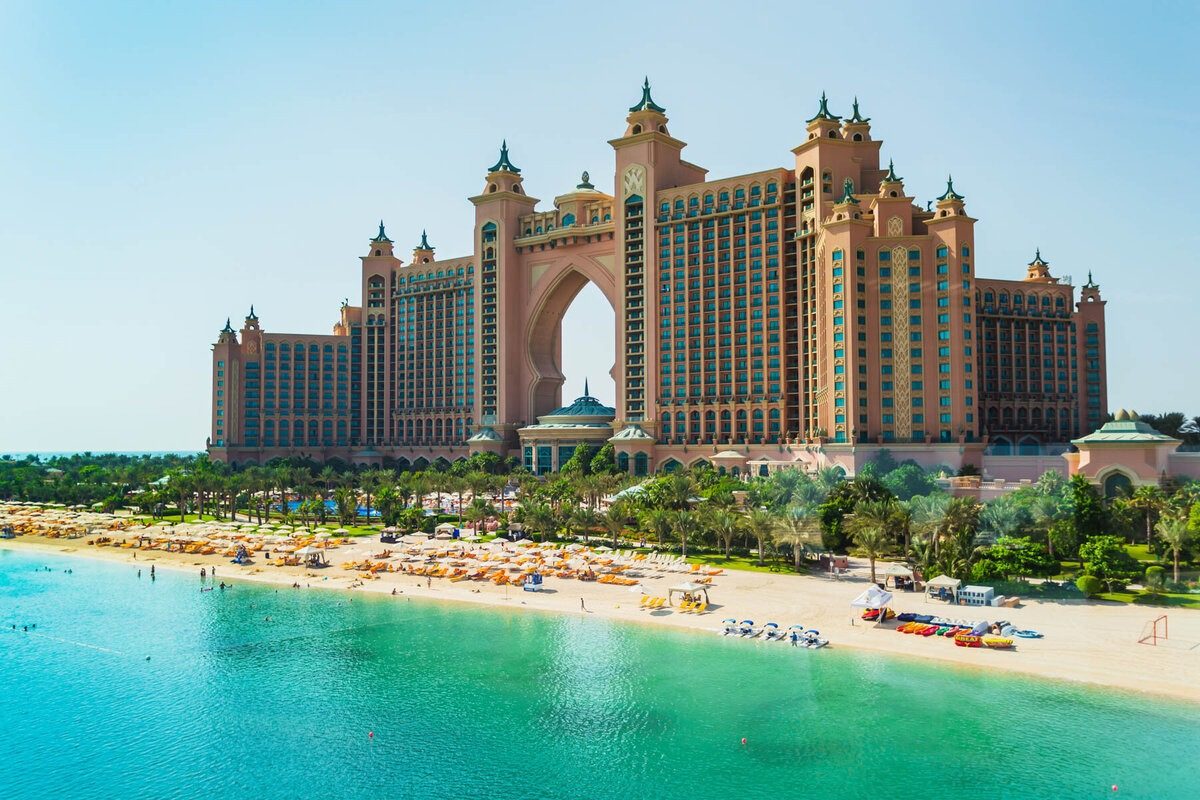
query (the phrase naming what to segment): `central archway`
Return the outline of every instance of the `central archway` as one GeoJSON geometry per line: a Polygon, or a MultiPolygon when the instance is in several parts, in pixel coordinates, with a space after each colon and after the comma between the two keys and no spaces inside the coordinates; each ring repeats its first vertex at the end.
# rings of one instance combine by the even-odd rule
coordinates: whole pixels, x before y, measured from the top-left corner
{"type": "MultiPolygon", "coordinates": [[[[526,355],[531,377],[528,388],[528,407],[532,418],[545,414],[563,404],[562,387],[565,381],[562,345],[563,319],[572,303],[589,282],[595,284],[615,312],[615,281],[610,271],[590,258],[573,258],[547,265],[534,280],[526,339],[526,355]]],[[[610,373],[618,386],[619,397],[620,371],[613,367],[610,373]]]]}

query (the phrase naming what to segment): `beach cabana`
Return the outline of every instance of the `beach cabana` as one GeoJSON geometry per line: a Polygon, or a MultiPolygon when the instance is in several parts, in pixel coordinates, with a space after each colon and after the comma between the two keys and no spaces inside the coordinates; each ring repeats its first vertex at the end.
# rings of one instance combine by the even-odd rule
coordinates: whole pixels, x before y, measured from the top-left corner
{"type": "Polygon", "coordinates": [[[698,592],[702,592],[704,596],[704,602],[708,604],[709,600],[707,592],[708,587],[706,585],[687,582],[670,588],[668,592],[668,603],[673,606],[673,596],[677,593],[683,596],[696,594],[698,592]]]}
{"type": "Polygon", "coordinates": [[[942,574],[925,583],[925,594],[927,599],[933,596],[956,604],[959,590],[962,584],[961,580],[950,577],[942,574]]]}
{"type": "Polygon", "coordinates": [[[310,545],[295,551],[295,555],[303,559],[305,566],[318,567],[327,565],[327,563],[324,550],[310,545]]]}
{"type": "Polygon", "coordinates": [[[914,576],[913,570],[903,563],[893,562],[885,565],[882,571],[885,588],[889,578],[893,580],[894,586],[898,589],[902,580],[905,581],[911,581],[914,576]]]}

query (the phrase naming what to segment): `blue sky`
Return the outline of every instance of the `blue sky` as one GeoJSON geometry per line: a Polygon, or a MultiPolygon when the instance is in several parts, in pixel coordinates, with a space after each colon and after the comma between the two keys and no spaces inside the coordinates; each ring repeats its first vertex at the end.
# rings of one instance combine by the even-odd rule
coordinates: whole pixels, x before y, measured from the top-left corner
{"type": "MultiPolygon", "coordinates": [[[[0,340],[0,451],[199,448],[208,432],[210,345],[228,315],[237,323],[252,302],[268,331],[326,331],[356,283],[359,257],[380,216],[405,251],[425,228],[443,258],[468,253],[474,195],[504,136],[533,196],[549,199],[577,183],[581,169],[612,191],[612,152],[605,140],[617,135],[647,73],[691,159],[716,177],[787,165],[822,89],[840,114],[856,93],[912,195],[934,198],[951,171],[977,223],[977,269],[985,277],[1019,277],[1038,246],[1057,275],[1095,276],[1108,302],[1110,405],[1200,414],[1194,330],[1198,233],[1192,146],[1198,120],[1200,12],[1194,4],[1038,3],[972,4],[784,4],[604,3],[602,14],[575,15],[571,4],[189,3],[155,4],[8,2],[0,5],[0,304],[5,330],[0,340]]],[[[593,394],[611,402],[612,311],[590,286],[573,305],[564,324],[568,397],[590,376],[593,394]]]]}

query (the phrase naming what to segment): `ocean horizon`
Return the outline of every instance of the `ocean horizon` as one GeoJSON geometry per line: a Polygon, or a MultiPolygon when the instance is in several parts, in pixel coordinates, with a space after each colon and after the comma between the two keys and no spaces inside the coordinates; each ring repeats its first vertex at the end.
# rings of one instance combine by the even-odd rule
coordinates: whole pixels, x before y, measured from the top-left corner
{"type": "Polygon", "coordinates": [[[204,452],[203,450],[136,450],[132,451],[124,450],[84,450],[50,451],[12,451],[0,452],[0,458],[10,458],[14,460],[20,460],[31,457],[44,461],[53,458],[81,455],[101,456],[106,455],[115,455],[135,457],[146,456],[152,457],[173,455],[180,456],[189,456],[198,455],[204,452]]]}

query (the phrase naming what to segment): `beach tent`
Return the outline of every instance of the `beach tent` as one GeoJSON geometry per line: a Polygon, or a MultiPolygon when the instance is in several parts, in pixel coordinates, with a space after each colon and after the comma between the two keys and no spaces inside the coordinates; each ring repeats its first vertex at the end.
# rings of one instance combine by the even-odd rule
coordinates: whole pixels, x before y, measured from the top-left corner
{"type": "Polygon", "coordinates": [[[877,610],[885,608],[890,604],[893,598],[893,593],[880,589],[876,586],[872,585],[863,592],[850,603],[851,607],[856,608],[873,609],[877,610]]]}
{"type": "Polygon", "coordinates": [[[706,585],[687,582],[670,588],[668,592],[668,603],[673,605],[672,599],[674,594],[678,593],[682,595],[693,594],[700,592],[704,593],[705,603],[709,602],[709,598],[707,592],[708,587],[706,585]]]}
{"type": "Polygon", "coordinates": [[[943,574],[936,577],[925,584],[925,594],[927,598],[932,595],[936,595],[944,598],[948,595],[953,602],[957,602],[957,594],[962,584],[961,580],[949,577],[943,574]]]}
{"type": "Polygon", "coordinates": [[[319,566],[325,564],[325,550],[314,547],[310,545],[295,551],[295,555],[303,558],[307,565],[312,566],[319,566]]]}
{"type": "Polygon", "coordinates": [[[894,580],[897,588],[899,588],[899,579],[912,580],[914,576],[913,570],[904,564],[896,562],[892,562],[885,565],[882,571],[885,587],[889,578],[894,580]]]}

